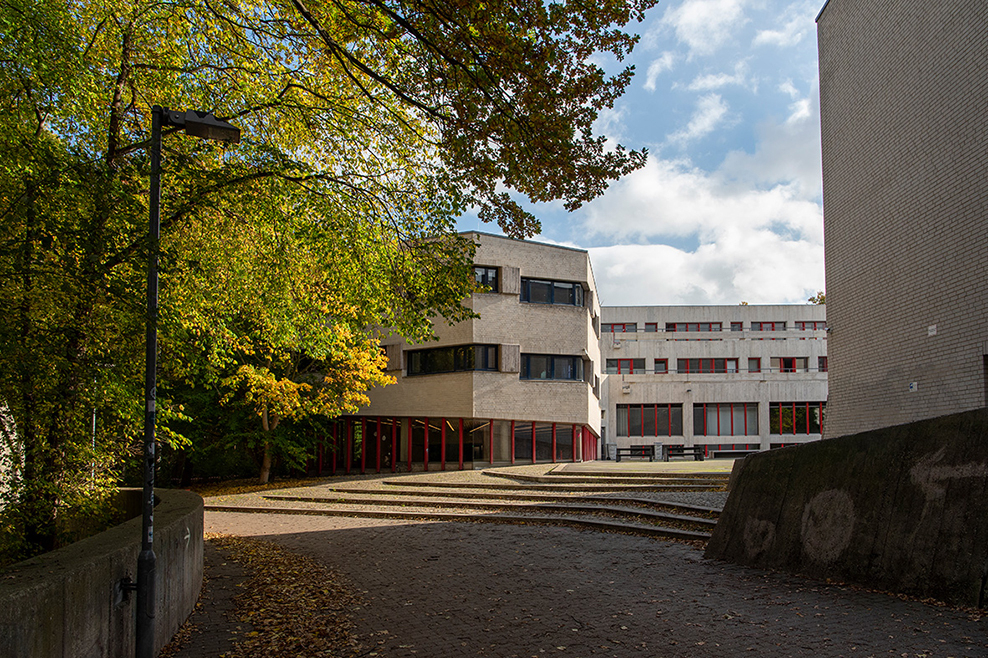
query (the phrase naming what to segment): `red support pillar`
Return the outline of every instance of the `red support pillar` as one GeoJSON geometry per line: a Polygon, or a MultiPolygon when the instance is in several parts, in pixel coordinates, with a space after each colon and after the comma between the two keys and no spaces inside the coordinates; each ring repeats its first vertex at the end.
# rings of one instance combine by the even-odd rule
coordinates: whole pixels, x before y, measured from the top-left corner
{"type": "Polygon", "coordinates": [[[557,433],[556,435],[557,426],[554,421],[552,424],[552,463],[556,463],[557,459],[557,433]]]}
{"type": "Polygon", "coordinates": [[[381,473],[381,435],[382,425],[381,418],[378,416],[376,423],[376,472],[381,473]]]}
{"type": "Polygon", "coordinates": [[[571,460],[576,463],[577,459],[577,426],[575,423],[572,427],[571,440],[572,445],[571,448],[571,460]]]}
{"type": "Polygon", "coordinates": [[[391,449],[391,467],[392,473],[396,473],[396,468],[398,457],[397,433],[398,423],[398,418],[392,418],[391,423],[392,434],[391,449]]]}
{"type": "Polygon", "coordinates": [[[446,457],[446,420],[444,416],[441,420],[441,444],[440,448],[441,464],[441,470],[444,471],[445,469],[446,457]]]}
{"type": "Polygon", "coordinates": [[[361,419],[361,446],[360,450],[361,452],[360,459],[361,475],[365,474],[367,446],[367,419],[365,417],[361,419]]]}
{"type": "Polygon", "coordinates": [[[533,421],[531,430],[532,450],[532,463],[535,464],[536,462],[536,423],[537,422],[533,421]]]}
{"type": "Polygon", "coordinates": [[[458,427],[459,453],[459,470],[463,470],[464,462],[464,428],[463,417],[459,418],[458,427]]]}
{"type": "Polygon", "coordinates": [[[424,471],[428,472],[429,468],[429,438],[430,430],[429,419],[427,416],[424,420],[424,471]]]}
{"type": "Polygon", "coordinates": [[[411,473],[412,467],[412,437],[413,419],[409,417],[407,425],[407,471],[411,473]]]}
{"type": "Polygon", "coordinates": [[[332,475],[336,476],[337,459],[337,455],[339,451],[338,421],[334,421],[332,427],[332,446],[331,463],[332,475]]]}
{"type": "Polygon", "coordinates": [[[494,420],[489,418],[489,463],[492,464],[494,463],[494,424],[493,426],[494,420]]]}
{"type": "Polygon", "coordinates": [[[347,417],[344,421],[346,430],[346,436],[345,440],[346,444],[346,450],[345,463],[346,467],[345,474],[349,475],[350,473],[352,462],[352,419],[347,417]]]}
{"type": "Polygon", "coordinates": [[[513,419],[511,422],[511,448],[510,463],[513,464],[515,463],[515,422],[513,419]]]}

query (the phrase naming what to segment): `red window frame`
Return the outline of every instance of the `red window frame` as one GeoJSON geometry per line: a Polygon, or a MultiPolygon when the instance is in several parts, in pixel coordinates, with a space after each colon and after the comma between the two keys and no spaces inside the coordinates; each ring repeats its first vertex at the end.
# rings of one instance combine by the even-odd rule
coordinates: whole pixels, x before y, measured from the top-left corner
{"type": "Polygon", "coordinates": [[[605,323],[603,331],[606,333],[626,333],[637,332],[637,323],[605,323]]]}
{"type": "Polygon", "coordinates": [[[736,374],[738,371],[738,358],[725,358],[725,370],[722,372],[716,372],[716,361],[721,359],[710,358],[690,359],[686,359],[679,359],[680,362],[685,361],[686,367],[683,371],[679,369],[679,363],[677,363],[677,372],[688,374],[736,374]],[[699,370],[691,371],[690,364],[691,359],[699,361],[699,370]],[[734,367],[733,371],[728,368],[728,362],[733,362],[734,367]]]}
{"type": "Polygon", "coordinates": [[[795,325],[797,330],[826,330],[826,321],[796,321],[795,325]]]}
{"type": "Polygon", "coordinates": [[[748,373],[761,373],[761,358],[748,358],[748,373]]]}
{"type": "Polygon", "coordinates": [[[786,331],[786,322],[770,321],[772,322],[751,322],[751,331],[786,331]]]}
{"type": "Polygon", "coordinates": [[[645,323],[645,332],[657,332],[658,330],[658,324],[656,323],[645,323]]]}
{"type": "Polygon", "coordinates": [[[688,322],[686,323],[666,323],[665,328],[665,332],[718,332],[722,331],[722,322],[688,322]]]}
{"type": "Polygon", "coordinates": [[[818,372],[828,372],[828,356],[819,356],[818,359],[818,372]]]}
{"type": "Polygon", "coordinates": [[[731,322],[731,331],[742,331],[743,329],[743,322],[731,322]]]}
{"type": "Polygon", "coordinates": [[[654,426],[658,431],[658,410],[661,406],[666,408],[667,424],[667,434],[658,434],[648,436],[673,436],[672,431],[672,410],[674,407],[682,410],[684,405],[667,403],[665,404],[657,403],[655,404],[641,404],[617,405],[627,409],[626,419],[625,436],[631,437],[636,436],[645,437],[644,430],[645,425],[644,421],[645,407],[651,407],[651,411],[654,415],[654,426]],[[631,416],[632,410],[636,410],[639,414],[640,422],[642,433],[637,435],[631,435],[631,416]]]}
{"type": "Polygon", "coordinates": [[[668,365],[668,359],[654,359],[653,373],[657,374],[666,374],[669,372],[668,365]],[[662,369],[660,371],[659,366],[661,364],[662,369]]]}
{"type": "MultiPolygon", "coordinates": [[[[747,403],[705,403],[694,405],[694,408],[698,407],[702,407],[703,427],[701,436],[757,436],[757,433],[747,434],[748,412],[747,406],[752,405],[756,406],[752,413],[757,413],[757,403],[747,403]],[[734,406],[742,406],[743,425],[743,433],[739,435],[734,433],[734,406]],[[728,415],[730,419],[730,424],[729,433],[726,434],[721,431],[720,412],[720,407],[729,407],[728,415]],[[707,411],[708,407],[714,407],[717,420],[716,434],[710,434],[707,422],[707,411]]],[[[754,422],[757,424],[757,414],[754,422]]],[[[694,428],[695,434],[698,428],[694,428]]]]}
{"type": "Polygon", "coordinates": [[[792,435],[799,434],[811,434],[810,429],[810,412],[811,408],[817,408],[818,412],[820,433],[822,434],[823,427],[825,419],[825,414],[826,402],[793,402],[791,403],[770,403],[770,419],[769,430],[771,434],[772,422],[772,414],[777,412],[778,418],[777,425],[780,429],[779,435],[783,434],[781,430],[782,426],[782,409],[790,409],[794,421],[792,424],[792,431],[787,433],[792,435]],[[798,433],[795,421],[797,408],[803,408],[805,411],[805,425],[798,433]]]}

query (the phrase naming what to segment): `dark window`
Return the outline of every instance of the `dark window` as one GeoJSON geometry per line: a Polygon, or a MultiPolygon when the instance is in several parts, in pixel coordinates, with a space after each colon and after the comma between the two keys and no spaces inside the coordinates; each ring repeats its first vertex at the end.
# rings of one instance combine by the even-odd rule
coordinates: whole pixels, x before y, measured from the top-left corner
{"type": "Polygon", "coordinates": [[[658,328],[656,327],[658,327],[657,323],[645,323],[645,332],[657,332],[658,328]]]}
{"type": "Polygon", "coordinates": [[[664,374],[668,372],[668,359],[654,359],[654,373],[659,374],[664,374]]]}
{"type": "Polygon", "coordinates": [[[474,273],[475,281],[478,286],[482,286],[488,289],[487,292],[499,292],[498,277],[498,268],[482,266],[474,266],[474,273]]]}
{"type": "Polygon", "coordinates": [[[826,330],[826,321],[796,321],[795,324],[797,330],[826,330]]]}
{"type": "Polygon", "coordinates": [[[748,358],[748,373],[761,373],[761,367],[760,358],[748,358]]]}
{"type": "Polygon", "coordinates": [[[520,378],[532,380],[555,380],[580,381],[584,380],[583,371],[583,361],[581,356],[569,356],[522,354],[520,378]]]}
{"type": "Polygon", "coordinates": [[[699,373],[703,374],[712,373],[734,373],[738,372],[738,359],[734,358],[726,359],[677,359],[677,373],[699,373]]]}
{"type": "Polygon", "coordinates": [[[731,322],[731,331],[742,331],[743,329],[743,323],[741,322],[731,322]]]}
{"type": "Polygon", "coordinates": [[[694,435],[708,436],[758,435],[758,403],[703,403],[693,405],[694,425],[694,435]]]}
{"type": "Polygon", "coordinates": [[[584,302],[584,293],[582,285],[578,283],[521,278],[521,301],[531,303],[583,306],[584,302]]]}
{"type": "Polygon", "coordinates": [[[407,363],[406,376],[412,376],[452,372],[482,370],[494,371],[498,370],[497,345],[466,345],[462,346],[445,347],[411,351],[407,352],[407,363]]]}
{"type": "Polygon", "coordinates": [[[683,434],[682,421],[682,404],[644,404],[622,405],[618,404],[617,409],[617,436],[678,436],[683,434]]]}
{"type": "Polygon", "coordinates": [[[770,407],[770,434],[816,434],[821,433],[824,420],[826,402],[771,402],[770,407]]]}
{"type": "Polygon", "coordinates": [[[605,365],[607,374],[645,374],[645,358],[640,359],[607,359],[605,365]]]}
{"type": "Polygon", "coordinates": [[[786,331],[786,322],[782,322],[751,322],[751,331],[786,331]]]}
{"type": "Polygon", "coordinates": [[[705,322],[703,323],[666,323],[665,327],[665,331],[670,332],[701,332],[722,331],[722,323],[718,322],[705,322]]]}
{"type": "Polygon", "coordinates": [[[808,372],[809,357],[771,357],[771,372],[791,373],[800,372],[808,372]]]}
{"type": "Polygon", "coordinates": [[[828,372],[828,358],[825,356],[819,356],[818,359],[818,368],[819,372],[828,372]]]}

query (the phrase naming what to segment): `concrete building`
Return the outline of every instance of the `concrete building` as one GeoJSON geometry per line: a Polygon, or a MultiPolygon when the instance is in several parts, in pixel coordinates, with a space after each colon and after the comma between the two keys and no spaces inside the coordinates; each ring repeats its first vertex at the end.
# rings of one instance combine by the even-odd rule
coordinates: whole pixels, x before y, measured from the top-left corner
{"type": "Polygon", "coordinates": [[[736,455],[820,439],[827,398],[827,339],[825,306],[807,305],[602,307],[601,349],[606,375],[602,392],[604,442],[622,447],[657,443],[705,447],[707,456],[736,455]]]}
{"type": "Polygon", "coordinates": [[[398,468],[435,470],[532,461],[577,461],[595,459],[600,431],[600,389],[599,306],[589,255],[585,251],[479,233],[466,233],[476,244],[475,277],[491,291],[473,294],[465,303],[482,317],[449,326],[440,321],[435,324],[436,342],[412,346],[399,337],[383,340],[391,374],[399,380],[395,385],[371,390],[371,404],[335,427],[333,438],[342,449],[324,454],[319,469],[374,470],[398,468]]]}
{"type": "Polygon", "coordinates": [[[828,315],[831,354],[830,403],[825,436],[835,437],[988,406],[988,126],[988,4],[983,0],[829,0],[818,17],[828,315]]]}

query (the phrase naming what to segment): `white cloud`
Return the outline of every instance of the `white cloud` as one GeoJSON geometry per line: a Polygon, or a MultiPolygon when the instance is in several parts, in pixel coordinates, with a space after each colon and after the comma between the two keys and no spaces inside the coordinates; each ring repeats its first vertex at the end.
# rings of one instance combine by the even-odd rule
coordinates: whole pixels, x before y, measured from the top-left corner
{"type": "Polygon", "coordinates": [[[677,143],[682,145],[705,136],[712,132],[723,122],[729,109],[727,104],[719,94],[708,94],[699,99],[695,110],[688,125],[683,129],[672,134],[668,138],[670,142],[677,143]]]}
{"type": "Polygon", "coordinates": [[[670,51],[664,51],[660,57],[652,61],[648,67],[644,89],[651,91],[655,91],[658,76],[665,71],[673,69],[675,58],[674,54],[670,51]]]}
{"type": "Polygon", "coordinates": [[[790,5],[780,14],[778,26],[774,29],[759,30],[753,40],[753,45],[773,45],[781,47],[788,47],[798,44],[810,31],[815,29],[815,18],[819,10],[819,2],[808,0],[801,0],[790,5]]]}
{"type": "Polygon", "coordinates": [[[660,27],[671,28],[675,33],[678,40],[688,45],[691,55],[710,55],[730,39],[740,26],[748,21],[743,14],[745,0],[685,0],[678,6],[667,9],[660,23],[660,27]]]}
{"type": "Polygon", "coordinates": [[[686,88],[692,91],[707,91],[724,87],[730,85],[746,86],[749,82],[748,71],[748,65],[746,61],[736,63],[733,74],[726,73],[699,75],[689,83],[686,88]]]}

